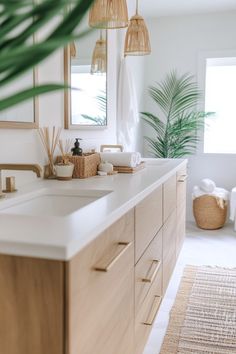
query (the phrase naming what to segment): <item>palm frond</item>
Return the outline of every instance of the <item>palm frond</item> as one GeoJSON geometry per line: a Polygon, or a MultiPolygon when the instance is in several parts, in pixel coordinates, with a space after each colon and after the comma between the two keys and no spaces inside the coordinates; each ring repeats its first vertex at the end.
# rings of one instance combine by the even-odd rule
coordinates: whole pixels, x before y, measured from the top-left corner
{"type": "Polygon", "coordinates": [[[147,122],[157,133],[163,136],[164,136],[165,130],[165,126],[163,122],[156,116],[150,113],[146,112],[141,112],[141,113],[143,116],[143,120],[147,122]]]}
{"type": "Polygon", "coordinates": [[[165,116],[169,119],[175,118],[181,111],[194,108],[198,102],[201,96],[201,92],[199,91],[196,83],[192,81],[193,77],[191,75],[185,74],[178,78],[176,71],[172,71],[167,76],[165,80],[155,86],[151,86],[149,89],[149,94],[162,110],[165,116]]]}
{"type": "Polygon", "coordinates": [[[105,91],[103,90],[102,90],[100,95],[97,96],[97,99],[98,105],[101,111],[106,115],[107,107],[107,96],[105,91]]]}
{"type": "Polygon", "coordinates": [[[82,117],[86,119],[91,121],[92,122],[96,124],[94,125],[105,126],[106,124],[106,117],[95,117],[84,114],[82,114],[82,117]]]}
{"type": "MultiPolygon", "coordinates": [[[[78,34],[73,33],[94,0],[74,0],[70,11],[66,12],[68,5],[71,1],[65,0],[41,0],[38,4],[31,0],[0,0],[0,36],[1,40],[0,47],[0,87],[7,85],[37,65],[48,57],[56,50],[64,46],[74,39],[85,35],[88,31],[78,34]],[[33,43],[32,37],[55,17],[59,18],[59,22],[54,26],[49,34],[43,39],[37,43],[33,43]]],[[[27,99],[32,98],[36,95],[45,93],[59,89],[59,86],[63,89],[63,85],[54,85],[46,85],[37,90],[33,88],[29,88],[23,92],[18,92],[12,96],[6,97],[0,100],[0,111],[27,99]]]]}

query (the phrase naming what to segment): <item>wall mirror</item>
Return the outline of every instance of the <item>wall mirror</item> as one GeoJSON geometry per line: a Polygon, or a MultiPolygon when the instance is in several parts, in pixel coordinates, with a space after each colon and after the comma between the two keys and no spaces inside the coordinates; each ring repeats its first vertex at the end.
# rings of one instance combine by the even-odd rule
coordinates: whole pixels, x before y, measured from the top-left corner
{"type": "Polygon", "coordinates": [[[65,82],[70,85],[72,89],[65,91],[65,129],[104,129],[107,125],[107,30],[94,30],[77,41],[71,43],[64,51],[64,70],[65,82]]]}
{"type": "MultiPolygon", "coordinates": [[[[35,98],[19,104],[9,109],[0,112],[0,128],[15,129],[19,128],[22,129],[29,129],[38,128],[38,100],[39,99],[35,98]]],[[[24,75],[18,78],[19,79],[15,82],[5,86],[0,90],[0,98],[4,98],[26,88],[33,87],[37,81],[37,70],[35,69],[28,72],[24,75]]]]}

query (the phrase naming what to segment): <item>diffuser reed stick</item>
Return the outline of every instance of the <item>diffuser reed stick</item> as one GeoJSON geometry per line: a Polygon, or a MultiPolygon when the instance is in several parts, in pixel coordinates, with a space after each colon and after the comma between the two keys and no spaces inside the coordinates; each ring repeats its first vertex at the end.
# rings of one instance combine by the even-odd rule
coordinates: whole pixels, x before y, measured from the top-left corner
{"type": "Polygon", "coordinates": [[[72,145],[72,139],[66,139],[65,142],[63,140],[59,139],[58,144],[58,146],[60,150],[62,158],[62,163],[65,164],[69,164],[69,156],[71,155],[70,153],[70,149],[72,145]]]}
{"type": "Polygon", "coordinates": [[[45,127],[41,128],[38,129],[39,135],[45,151],[48,159],[49,170],[48,177],[49,178],[54,176],[54,155],[56,147],[57,147],[61,132],[62,128],[57,128],[53,126],[51,137],[50,138],[50,134],[49,127],[45,127]]]}

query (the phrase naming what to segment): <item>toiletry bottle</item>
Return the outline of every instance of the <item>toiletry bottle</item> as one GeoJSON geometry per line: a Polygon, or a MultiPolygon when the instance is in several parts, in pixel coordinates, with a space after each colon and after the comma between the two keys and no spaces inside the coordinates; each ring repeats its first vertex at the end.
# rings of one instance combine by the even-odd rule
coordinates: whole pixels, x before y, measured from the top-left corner
{"type": "Polygon", "coordinates": [[[76,140],[74,144],[74,148],[71,149],[73,157],[74,156],[82,156],[83,152],[83,151],[80,147],[80,145],[79,140],[83,140],[82,139],[76,138],[76,140]]]}

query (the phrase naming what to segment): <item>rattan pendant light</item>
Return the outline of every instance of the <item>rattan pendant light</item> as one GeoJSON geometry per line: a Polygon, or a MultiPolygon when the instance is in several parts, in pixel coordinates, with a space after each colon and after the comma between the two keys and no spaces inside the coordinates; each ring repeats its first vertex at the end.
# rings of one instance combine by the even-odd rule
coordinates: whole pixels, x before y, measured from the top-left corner
{"type": "Polygon", "coordinates": [[[91,74],[101,74],[106,73],[107,67],[107,48],[106,41],[103,37],[102,34],[102,30],[100,30],[100,37],[96,42],[92,57],[91,72],[91,74]]]}
{"type": "Polygon", "coordinates": [[[95,0],[90,10],[89,15],[89,25],[92,27],[97,28],[112,29],[128,27],[128,13],[126,0],[95,0]]]}
{"type": "Polygon", "coordinates": [[[151,53],[151,48],[148,29],[147,28],[144,19],[138,13],[138,0],[136,0],[136,13],[130,20],[129,26],[127,30],[125,41],[125,48],[124,52],[125,56],[129,55],[132,56],[136,56],[147,55],[151,53]]]}

